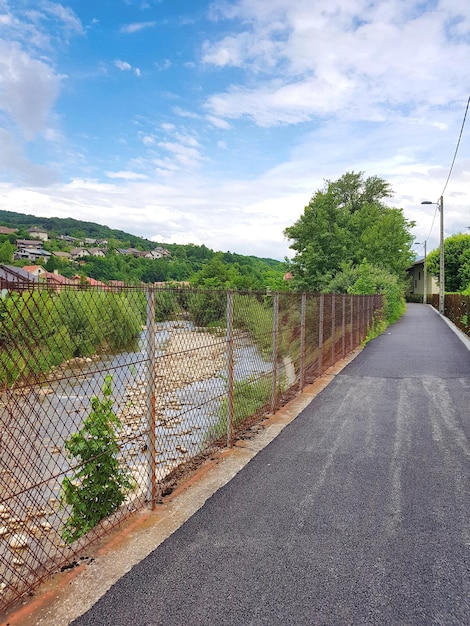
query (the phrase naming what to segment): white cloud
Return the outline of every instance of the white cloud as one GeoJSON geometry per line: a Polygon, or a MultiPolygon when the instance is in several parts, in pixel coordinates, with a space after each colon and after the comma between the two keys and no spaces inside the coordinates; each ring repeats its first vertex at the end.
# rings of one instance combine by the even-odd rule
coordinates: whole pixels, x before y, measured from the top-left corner
{"type": "Polygon", "coordinates": [[[202,50],[203,60],[220,68],[228,66],[242,67],[251,78],[242,86],[238,83],[209,97],[206,104],[208,111],[215,116],[233,119],[249,116],[260,126],[295,123],[308,120],[317,115],[345,114],[354,119],[381,119],[393,106],[437,106],[461,98],[466,93],[467,84],[461,81],[461,74],[470,53],[469,28],[470,6],[442,0],[432,12],[427,5],[391,0],[372,4],[365,1],[332,0],[327,3],[309,0],[240,1],[218,5],[218,17],[244,19],[245,30],[214,41],[205,41],[202,50]],[[458,38],[451,38],[457,23],[458,38]]]}
{"type": "Polygon", "coordinates": [[[163,150],[170,153],[175,162],[179,164],[180,166],[191,167],[198,164],[202,158],[200,152],[194,147],[175,142],[166,141],[158,142],[158,146],[163,150]]]}
{"type": "Polygon", "coordinates": [[[153,21],[149,21],[147,22],[142,22],[129,24],[122,27],[121,30],[122,33],[133,34],[149,28],[154,28],[157,22],[153,21]]]}
{"type": "Polygon", "coordinates": [[[47,14],[60,20],[65,31],[76,34],[83,34],[84,31],[81,22],[71,8],[65,7],[61,4],[54,2],[45,1],[40,4],[40,8],[47,14]]]}
{"type": "Polygon", "coordinates": [[[165,59],[164,61],[160,62],[155,62],[154,64],[156,68],[160,71],[163,71],[167,70],[172,67],[172,63],[170,59],[165,59]]]}
{"type": "Polygon", "coordinates": [[[133,72],[136,76],[140,77],[141,75],[141,70],[138,68],[132,66],[129,62],[120,60],[118,59],[119,60],[115,60],[115,65],[119,70],[124,71],[129,71],[133,72]]]}
{"type": "Polygon", "coordinates": [[[219,117],[218,117],[211,115],[207,115],[206,117],[210,123],[214,125],[216,127],[222,129],[227,129],[231,128],[231,125],[225,120],[219,117]]]}
{"type": "Polygon", "coordinates": [[[132,68],[132,66],[127,62],[119,60],[116,60],[115,62],[115,66],[119,69],[123,71],[130,71],[132,68]]]}
{"type": "Polygon", "coordinates": [[[26,156],[21,145],[17,142],[15,137],[4,129],[0,129],[0,169],[11,174],[13,178],[30,185],[39,186],[52,184],[57,181],[57,176],[49,167],[32,163],[26,156]]]}
{"type": "Polygon", "coordinates": [[[47,185],[57,179],[57,174],[45,163],[47,146],[63,140],[63,133],[56,125],[60,120],[54,110],[66,77],[57,71],[55,61],[55,47],[65,45],[70,37],[84,34],[81,22],[72,10],[60,4],[44,0],[28,10],[28,3],[15,4],[4,0],[1,6],[3,12],[0,22],[0,110],[3,114],[4,133],[2,139],[5,170],[10,172],[17,179],[40,185],[47,185]],[[41,152],[44,163],[36,164],[28,156],[30,145],[42,141],[41,152]]]}
{"type": "Polygon", "coordinates": [[[150,135],[146,135],[142,137],[142,142],[145,146],[149,147],[155,145],[156,141],[155,137],[150,135]]]}
{"type": "Polygon", "coordinates": [[[50,65],[40,60],[34,59],[15,43],[0,42],[0,107],[17,126],[26,139],[30,139],[47,125],[49,113],[59,93],[62,77],[56,74],[50,65]]]}
{"type": "Polygon", "coordinates": [[[145,180],[149,177],[144,174],[142,174],[130,171],[121,171],[113,172],[109,171],[105,173],[108,178],[115,179],[130,180],[128,181],[137,180],[145,180]]]}

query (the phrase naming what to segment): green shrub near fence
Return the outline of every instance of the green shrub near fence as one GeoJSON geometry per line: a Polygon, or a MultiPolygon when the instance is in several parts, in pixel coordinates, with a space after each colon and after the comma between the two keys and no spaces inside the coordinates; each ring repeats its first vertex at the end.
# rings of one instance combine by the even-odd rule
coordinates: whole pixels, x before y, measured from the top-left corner
{"type": "Polygon", "coordinates": [[[217,325],[221,325],[225,326],[226,322],[226,308],[227,296],[225,291],[209,291],[205,292],[190,293],[187,303],[187,309],[190,316],[196,326],[203,327],[207,327],[217,325]]]}
{"type": "Polygon", "coordinates": [[[73,355],[71,339],[67,325],[64,321],[60,307],[57,307],[57,295],[44,291],[28,291],[21,294],[14,293],[0,300],[0,349],[0,381],[2,386],[11,384],[19,378],[41,374],[48,371],[73,355]]]}
{"type": "Polygon", "coordinates": [[[71,477],[66,476],[62,483],[61,506],[70,506],[70,514],[62,530],[62,536],[67,543],[72,543],[92,529],[102,520],[115,512],[124,501],[127,494],[135,487],[130,470],[121,467],[119,460],[120,449],[118,444],[116,431],[120,429],[121,424],[113,410],[112,389],[111,390],[112,377],[108,375],[105,380],[102,399],[94,396],[91,400],[91,410],[81,429],[70,436],[65,445],[69,458],[74,458],[79,462],[71,477]]]}

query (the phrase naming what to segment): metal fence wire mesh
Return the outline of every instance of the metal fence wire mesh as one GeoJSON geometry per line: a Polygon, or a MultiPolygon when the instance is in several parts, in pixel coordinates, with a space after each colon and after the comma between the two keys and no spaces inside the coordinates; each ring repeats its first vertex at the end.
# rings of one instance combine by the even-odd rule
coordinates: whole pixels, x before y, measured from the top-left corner
{"type": "Polygon", "coordinates": [[[153,507],[184,469],[192,466],[217,445],[231,445],[236,435],[276,409],[361,343],[382,305],[381,296],[319,295],[315,294],[214,292],[152,287],[101,289],[82,286],[54,289],[41,285],[1,285],[0,312],[0,577],[1,611],[10,607],[45,578],[74,561],[85,548],[143,505],[153,507]]]}

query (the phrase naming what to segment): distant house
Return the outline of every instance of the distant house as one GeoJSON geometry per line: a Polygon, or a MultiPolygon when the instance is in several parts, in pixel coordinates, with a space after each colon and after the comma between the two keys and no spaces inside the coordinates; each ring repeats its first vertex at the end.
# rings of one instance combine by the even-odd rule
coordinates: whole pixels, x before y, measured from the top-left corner
{"type": "Polygon", "coordinates": [[[171,256],[171,253],[167,250],[161,247],[158,247],[153,250],[148,252],[145,254],[145,258],[156,259],[158,259],[166,257],[171,256]]]}
{"type": "Polygon", "coordinates": [[[35,227],[31,229],[28,229],[28,232],[32,238],[33,237],[42,241],[47,241],[48,239],[48,233],[44,229],[40,229],[40,228],[35,227]]]}
{"type": "Polygon", "coordinates": [[[48,272],[41,266],[39,265],[30,265],[28,266],[23,266],[23,270],[28,272],[33,275],[39,277],[48,272]]]}
{"type": "Polygon", "coordinates": [[[44,250],[41,246],[41,241],[23,240],[17,240],[17,249],[14,254],[14,260],[29,260],[34,262],[42,259],[46,261],[51,257],[51,252],[44,250]],[[33,244],[39,244],[37,245],[31,245],[33,244]]]}
{"type": "Polygon", "coordinates": [[[17,229],[11,228],[4,226],[0,226],[0,235],[11,235],[16,233],[17,231],[17,229]]]}
{"type": "Polygon", "coordinates": [[[71,259],[71,254],[67,252],[59,251],[55,251],[51,254],[55,257],[65,260],[67,260],[71,259]]]}
{"type": "Polygon", "coordinates": [[[54,288],[56,292],[60,292],[61,288],[68,285],[75,285],[76,283],[71,279],[65,277],[58,273],[58,270],[54,270],[54,272],[46,272],[41,275],[41,280],[45,280],[48,286],[54,288]]]}
{"type": "Polygon", "coordinates": [[[75,247],[77,248],[72,248],[70,251],[71,258],[74,260],[85,257],[85,256],[89,256],[89,253],[87,249],[82,247],[75,247]]]}
{"type": "Polygon", "coordinates": [[[145,257],[147,253],[148,252],[141,251],[134,248],[123,249],[119,248],[120,249],[116,249],[116,253],[122,255],[131,255],[138,258],[139,257],[145,257]]]}
{"type": "Polygon", "coordinates": [[[108,286],[103,282],[90,277],[85,277],[87,276],[82,277],[79,275],[74,275],[70,280],[72,284],[79,285],[85,283],[89,285],[94,287],[98,287],[105,290],[108,290],[108,286]]]}
{"type": "Polygon", "coordinates": [[[138,258],[158,259],[161,258],[171,256],[171,253],[167,250],[158,246],[157,248],[151,251],[144,251],[138,250],[134,248],[122,249],[116,249],[116,254],[127,255],[131,255],[138,258]]]}
{"type": "MultiPolygon", "coordinates": [[[[409,281],[408,286],[407,295],[411,300],[422,299],[424,292],[424,259],[420,259],[407,269],[407,273],[409,281]]],[[[426,292],[427,296],[439,293],[439,287],[437,279],[428,272],[426,272],[426,292]]]]}
{"type": "Polygon", "coordinates": [[[17,239],[16,241],[16,245],[19,250],[41,248],[43,243],[40,239],[35,240],[17,239]]]}
{"type": "Polygon", "coordinates": [[[91,256],[100,257],[105,257],[106,255],[106,250],[96,247],[92,247],[94,248],[88,248],[88,251],[91,256]]]}
{"type": "Polygon", "coordinates": [[[67,235],[61,235],[57,237],[59,239],[66,242],[66,243],[75,244],[78,240],[77,238],[67,235]]]}
{"type": "Polygon", "coordinates": [[[34,265],[30,266],[24,266],[22,269],[27,272],[33,276],[37,277],[41,283],[46,282],[48,286],[56,287],[56,291],[61,290],[57,288],[70,284],[75,284],[74,282],[58,273],[58,270],[54,270],[54,272],[49,272],[39,265],[34,265]]]}
{"type": "Polygon", "coordinates": [[[22,268],[6,265],[0,265],[0,290],[13,290],[16,288],[24,288],[33,283],[37,283],[39,279],[22,268]]]}
{"type": "Polygon", "coordinates": [[[85,246],[93,246],[95,243],[96,245],[96,239],[92,238],[85,238],[83,242],[85,246]]]}

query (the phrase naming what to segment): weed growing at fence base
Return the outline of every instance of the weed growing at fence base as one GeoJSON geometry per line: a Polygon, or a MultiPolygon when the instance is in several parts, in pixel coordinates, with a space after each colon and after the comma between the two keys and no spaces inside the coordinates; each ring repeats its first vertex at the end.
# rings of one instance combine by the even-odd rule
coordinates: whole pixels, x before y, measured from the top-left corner
{"type": "MultiPolygon", "coordinates": [[[[252,378],[242,381],[234,382],[233,402],[234,407],[233,424],[234,428],[246,419],[253,416],[262,408],[270,403],[272,392],[272,384],[271,377],[267,377],[259,379],[252,378]]],[[[228,400],[226,397],[223,401],[219,410],[219,421],[208,431],[207,440],[217,440],[223,437],[227,432],[228,408],[228,400]]]]}
{"type": "Polygon", "coordinates": [[[129,473],[120,467],[118,456],[119,450],[115,430],[122,425],[112,409],[111,388],[112,376],[107,376],[103,388],[103,400],[93,396],[91,402],[92,410],[80,430],[72,435],[65,443],[70,458],[75,457],[80,458],[80,464],[75,470],[72,478],[64,477],[61,498],[62,506],[69,505],[72,511],[62,530],[62,536],[67,543],[71,543],[81,537],[116,510],[124,501],[127,495],[135,486],[129,473]]]}

